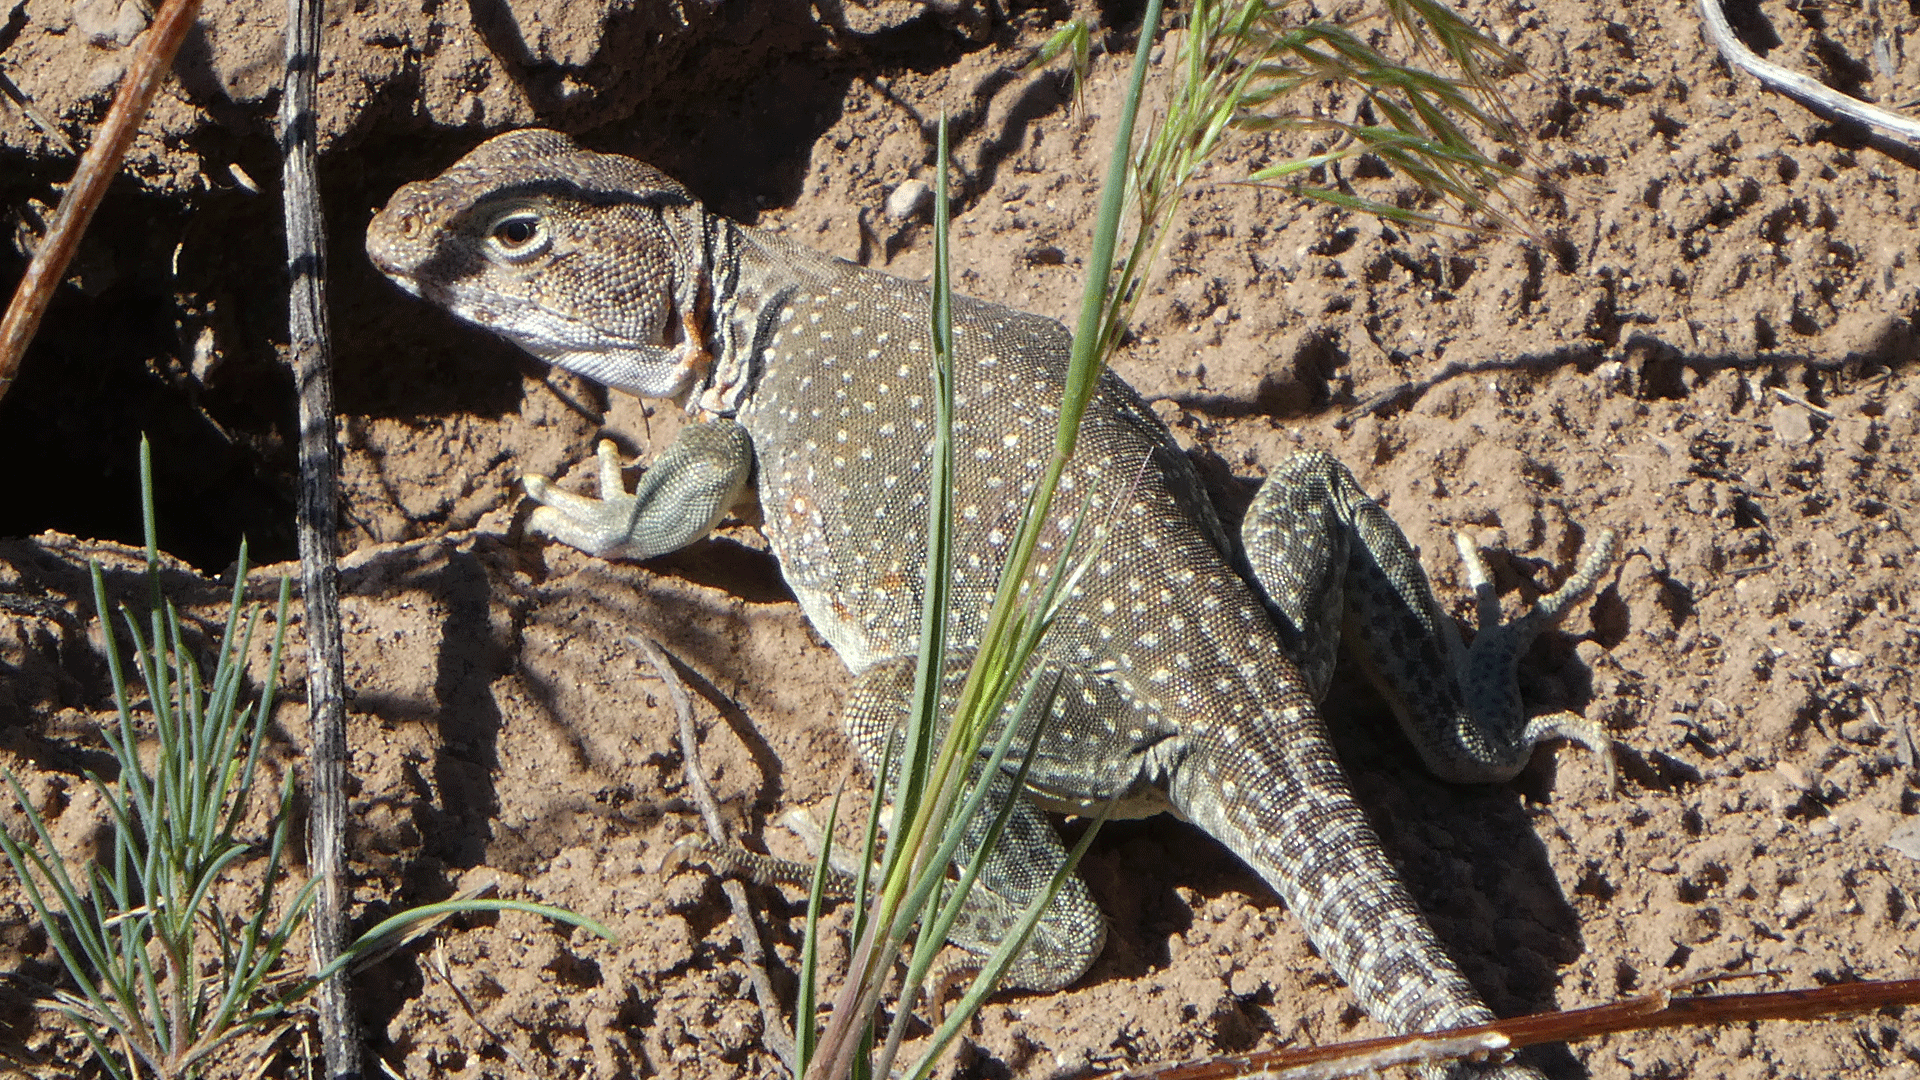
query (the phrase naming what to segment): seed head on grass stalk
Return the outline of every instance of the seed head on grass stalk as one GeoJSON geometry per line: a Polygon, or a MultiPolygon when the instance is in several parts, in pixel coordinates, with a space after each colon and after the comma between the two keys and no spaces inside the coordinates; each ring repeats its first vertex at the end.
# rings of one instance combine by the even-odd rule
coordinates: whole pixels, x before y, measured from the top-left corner
{"type": "MultiPolygon", "coordinates": [[[[1109,354],[1126,330],[1145,281],[1191,183],[1231,131],[1325,131],[1333,146],[1302,158],[1278,162],[1247,175],[1248,182],[1281,185],[1298,195],[1405,224],[1512,226],[1521,214],[1513,189],[1523,179],[1518,169],[1480,149],[1481,143],[1514,144],[1516,128],[1494,82],[1522,70],[1518,56],[1436,0],[1382,0],[1389,25],[1423,66],[1394,59],[1345,24],[1296,20],[1290,0],[1195,0],[1185,13],[1161,113],[1150,122],[1134,162],[1128,199],[1131,236],[1099,329],[1098,346],[1109,354]],[[1441,205],[1436,212],[1368,198],[1347,188],[1308,181],[1332,164],[1367,154],[1413,182],[1423,198],[1441,205]],[[1298,94],[1322,88],[1350,88],[1359,98],[1350,120],[1305,111],[1298,94]]],[[[1079,39],[1063,29],[1042,56],[1058,55],[1079,39]]]]}
{"type": "Polygon", "coordinates": [[[1353,27],[1323,22],[1289,24],[1278,7],[1267,11],[1251,32],[1264,52],[1260,76],[1250,85],[1237,123],[1247,130],[1322,130],[1336,137],[1335,147],[1297,162],[1282,162],[1249,176],[1255,182],[1282,180],[1296,193],[1402,223],[1513,227],[1521,212],[1513,190],[1524,179],[1517,167],[1481,149],[1482,143],[1502,144],[1516,161],[1517,127],[1495,81],[1525,70],[1517,54],[1475,28],[1451,8],[1434,0],[1383,0],[1390,26],[1414,59],[1398,60],[1367,42],[1353,27]],[[1299,182],[1302,171],[1368,153],[1408,179],[1441,210],[1430,213],[1355,195],[1347,190],[1299,182]],[[1330,83],[1357,91],[1358,103],[1349,119],[1304,114],[1287,99],[1297,88],[1330,83]]]}
{"type": "Polygon", "coordinates": [[[1492,85],[1493,78],[1519,70],[1517,57],[1442,6],[1422,0],[1385,0],[1394,25],[1423,57],[1450,64],[1457,73],[1450,76],[1392,59],[1347,27],[1322,22],[1288,26],[1270,12],[1257,22],[1250,34],[1265,54],[1240,103],[1239,126],[1248,130],[1329,132],[1337,143],[1329,150],[1255,171],[1248,179],[1257,182],[1283,180],[1298,194],[1400,222],[1434,225],[1471,224],[1482,220],[1509,227],[1519,210],[1511,189],[1522,176],[1517,168],[1482,152],[1476,139],[1509,144],[1517,141],[1508,111],[1492,85]],[[1299,182],[1303,173],[1367,153],[1415,183],[1420,192],[1446,209],[1435,214],[1355,195],[1348,190],[1299,182]],[[1336,83],[1358,91],[1351,120],[1292,112],[1288,97],[1303,87],[1336,83]],[[1419,31],[1423,25],[1440,45],[1436,50],[1419,31]]]}

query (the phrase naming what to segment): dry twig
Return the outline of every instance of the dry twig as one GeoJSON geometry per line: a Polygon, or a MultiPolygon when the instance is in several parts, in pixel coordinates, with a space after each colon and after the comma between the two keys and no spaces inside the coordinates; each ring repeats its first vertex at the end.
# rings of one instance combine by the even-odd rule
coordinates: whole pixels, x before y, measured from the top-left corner
{"type": "Polygon", "coordinates": [[[1756,55],[1737,38],[1717,0],[1698,0],[1709,40],[1727,61],[1753,75],[1765,86],[1792,98],[1811,109],[1863,125],[1880,136],[1920,146],[1920,122],[1841,93],[1807,76],[1772,63],[1756,55]]]}
{"type": "Polygon", "coordinates": [[[1305,1080],[1355,1075],[1373,1069],[1383,1053],[1410,1046],[1430,1053],[1438,1048],[1443,1056],[1457,1056],[1449,1042],[1471,1052],[1474,1040],[1489,1038],[1513,1049],[1622,1032],[1681,1026],[1701,1026],[1760,1020],[1810,1020],[1892,1006],[1920,1004],[1920,979],[1896,981],[1847,983],[1809,989],[1762,993],[1676,997],[1673,989],[1596,1007],[1539,1014],[1439,1032],[1395,1036],[1301,1049],[1291,1049],[1105,1074],[1107,1080],[1305,1080]]]}
{"type": "MultiPolygon", "coordinates": [[[[288,0],[288,30],[279,136],[283,155],[283,205],[289,270],[289,344],[298,393],[300,488],[297,528],[308,649],[307,676],[310,743],[309,867],[319,882],[311,914],[310,931],[316,969],[323,968],[340,955],[346,940],[346,916],[351,897],[345,845],[347,763],[343,650],[338,605],[337,475],[326,282],[326,240],[318,184],[314,90],[320,60],[321,0],[288,0]]],[[[362,1053],[344,970],[317,987],[315,998],[328,1073],[335,1080],[361,1075],[362,1053]]]]}
{"type": "MultiPolygon", "coordinates": [[[[767,973],[767,957],[743,887],[738,880],[722,880],[722,891],[727,896],[746,968],[763,1016],[763,1043],[783,1062],[790,1076],[798,1074],[793,1038],[782,1017],[780,1004],[767,973]]],[[[729,843],[714,795],[699,764],[697,737],[694,731],[691,706],[683,683],[672,669],[670,661],[659,645],[646,636],[636,635],[629,639],[641,648],[664,683],[676,715],[685,776],[713,848],[726,849],[729,843]]]]}
{"type": "Polygon", "coordinates": [[[173,59],[199,7],[199,0],[167,0],[144,35],[103,123],[82,159],[45,235],[33,255],[0,324],[0,398],[9,390],[20,362],[85,231],[137,133],[152,100],[170,70],[173,59]]]}

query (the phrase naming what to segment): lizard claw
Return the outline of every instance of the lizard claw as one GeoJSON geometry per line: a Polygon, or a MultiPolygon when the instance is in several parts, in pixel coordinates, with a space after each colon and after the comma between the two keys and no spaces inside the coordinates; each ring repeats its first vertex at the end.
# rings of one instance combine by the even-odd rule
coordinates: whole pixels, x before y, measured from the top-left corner
{"type": "Polygon", "coordinates": [[[1601,723],[1571,711],[1562,711],[1531,718],[1524,729],[1523,741],[1530,746],[1550,739],[1559,738],[1577,744],[1596,756],[1603,772],[1606,795],[1610,798],[1619,793],[1619,773],[1614,750],[1614,741],[1601,723]]]}

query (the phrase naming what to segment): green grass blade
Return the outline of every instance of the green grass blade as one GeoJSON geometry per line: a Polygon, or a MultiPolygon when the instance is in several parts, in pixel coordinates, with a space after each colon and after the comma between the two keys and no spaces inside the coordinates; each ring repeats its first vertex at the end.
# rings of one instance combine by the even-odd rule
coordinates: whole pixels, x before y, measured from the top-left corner
{"type": "MultiPolygon", "coordinates": [[[[278,951],[273,949],[263,964],[256,964],[256,956],[279,877],[282,857],[290,835],[293,815],[294,777],[290,771],[284,777],[271,841],[258,897],[253,906],[253,913],[244,926],[234,955],[228,966],[227,989],[212,1016],[208,1027],[216,1028],[230,1022],[238,1009],[256,992],[277,959],[278,951]]],[[[307,904],[317,883],[310,880],[282,918],[281,926],[270,938],[290,934],[304,916],[307,904]]]]}
{"type": "Polygon", "coordinates": [[[1141,42],[1136,52],[1100,202],[1088,260],[1088,270],[1069,368],[1069,379],[1059,419],[1059,447],[1064,457],[1070,457],[1078,436],[1080,422],[1104,363],[1103,316],[1113,284],[1109,275],[1113,263],[1120,216],[1126,200],[1127,176],[1134,125],[1143,93],[1153,39],[1160,22],[1161,0],[1149,0],[1141,25],[1141,42]]]}
{"type": "Polygon", "coordinates": [[[96,613],[100,620],[105,652],[117,713],[122,718],[130,717],[132,712],[131,702],[126,693],[127,685],[112,624],[111,613],[105,590],[103,573],[98,562],[90,559],[89,568],[96,613]]]}
{"type": "Polygon", "coordinates": [[[98,1026],[87,1018],[77,1015],[71,1011],[63,1010],[70,1021],[78,1027],[94,1053],[95,1058],[115,1080],[132,1080],[131,1075],[119,1059],[119,1054],[100,1032],[98,1026]]]}
{"type": "Polygon", "coordinates": [[[839,819],[841,792],[836,790],[823,833],[822,845],[809,888],[806,924],[799,964],[799,978],[794,1015],[796,1074],[803,1076],[814,1052],[818,1035],[816,1027],[818,956],[820,922],[831,865],[834,833],[839,819]]]}
{"type": "MultiPolygon", "coordinates": [[[[261,691],[254,705],[251,731],[247,738],[245,763],[240,773],[239,794],[235,799],[221,830],[222,836],[231,837],[238,827],[254,784],[261,750],[265,742],[266,729],[276,700],[287,626],[291,584],[289,579],[283,576],[279,582],[279,591],[274,614],[275,634],[261,691]]],[[[245,567],[244,557],[240,566],[245,567]]],[[[237,580],[245,578],[243,573],[237,580]]]]}
{"type": "MultiPolygon", "coordinates": [[[[68,934],[73,922],[58,920],[29,867],[51,885],[62,906],[61,911],[70,915],[81,910],[79,898],[65,885],[53,878],[38,851],[21,845],[4,830],[0,828],[0,848],[14,869],[30,905],[67,972],[94,1008],[106,1012],[106,1004],[89,973],[103,969],[110,955],[98,939],[75,938],[68,934]]],[[[20,788],[9,770],[6,777],[18,795],[20,788]]],[[[22,801],[31,819],[38,816],[29,803],[22,801]]],[[[44,825],[36,825],[36,830],[44,836],[44,825]]]]}
{"type": "Polygon", "coordinates": [[[945,669],[948,615],[950,606],[953,517],[953,354],[951,281],[948,273],[949,157],[945,116],[937,127],[933,266],[929,326],[933,365],[935,425],[930,465],[926,553],[919,653],[916,663],[913,703],[894,789],[894,816],[888,833],[890,840],[883,872],[884,889],[897,900],[905,870],[900,854],[910,850],[912,831],[904,824],[917,818],[929,778],[945,669]]]}
{"type": "Polygon", "coordinates": [[[361,958],[381,948],[416,924],[451,914],[491,912],[517,912],[539,916],[585,930],[608,941],[618,941],[617,935],[596,920],[555,906],[523,901],[478,898],[446,901],[419,906],[389,917],[368,930],[343,950],[341,954],[311,977],[311,982],[323,982],[355,963],[361,958]]]}
{"type": "Polygon", "coordinates": [[[909,1080],[920,1080],[930,1074],[940,1054],[978,1011],[1022,950],[1046,908],[1075,869],[1105,822],[1108,808],[1104,807],[1072,849],[1061,866],[1051,877],[1047,886],[1026,909],[1013,931],[989,959],[961,1000],[950,1009],[946,1021],[932,1034],[923,1058],[909,1075],[909,1080]]]}
{"type": "Polygon", "coordinates": [[[112,954],[98,924],[90,925],[77,919],[85,909],[85,899],[70,878],[44,821],[13,774],[8,770],[5,777],[24,813],[36,839],[33,846],[21,845],[7,835],[4,840],[7,855],[19,871],[20,881],[69,970],[84,977],[87,970],[61,944],[69,933],[94,970],[104,969],[110,964],[112,954]],[[67,932],[60,931],[32,875],[26,872],[25,865],[30,865],[49,886],[69,919],[67,932]]]}
{"type": "MultiPolygon", "coordinates": [[[[1009,797],[1001,801],[979,849],[962,869],[961,877],[918,942],[908,970],[907,985],[917,985],[924,980],[935,957],[963,909],[977,877],[994,851],[1018,800],[1023,798],[1024,785],[1059,687],[1058,673],[1051,679],[1035,678],[1029,682],[1030,691],[1012,716],[1035,715],[1042,717],[1026,740],[1026,749],[1008,782],[1009,797]],[[1036,701],[1030,689],[1043,681],[1049,685],[1044,698],[1036,701]],[[1041,707],[1038,713],[1028,713],[1026,709],[1035,703],[1041,707]]],[[[963,838],[968,823],[978,814],[993,786],[992,780],[1002,777],[1001,769],[1016,736],[1016,726],[1010,719],[1005,723],[991,759],[982,769],[963,810],[949,821],[949,839],[941,851],[949,860],[963,838]]]]}
{"type": "MultiPolygon", "coordinates": [[[[1010,713],[1000,710],[1008,719],[1004,722],[993,753],[967,788],[965,801],[939,819],[945,824],[936,846],[927,861],[929,871],[918,879],[901,910],[899,923],[893,929],[890,940],[904,940],[912,924],[938,909],[932,909],[932,894],[945,884],[945,874],[963,840],[966,826],[980,810],[991,789],[991,780],[998,776],[1016,735],[1015,717],[1037,714],[1028,711],[1037,703],[1049,708],[1053,699],[1051,688],[1043,702],[1036,697],[1042,679],[1029,680],[1028,688],[1018,707],[1010,713]]],[[[1036,744],[1045,724],[1035,723],[1027,759],[1032,757],[1031,745],[1036,744]]],[[[932,934],[923,932],[921,945],[931,944],[936,950],[945,937],[930,942],[932,934]]],[[[982,848],[976,862],[994,849],[991,838],[982,848]]],[[[964,899],[964,892],[948,898],[948,904],[960,904],[964,899]]],[[[1003,823],[1012,801],[1010,797],[998,819],[1003,823]]],[[[1011,788],[1013,798],[1018,798],[1019,787],[1011,788]]],[[[1025,777],[1025,764],[1023,760],[1020,776],[1025,777]]],[[[1058,686],[1056,679],[1048,681],[1050,686],[1058,686]]],[[[991,836],[997,838],[997,828],[991,836]]]]}

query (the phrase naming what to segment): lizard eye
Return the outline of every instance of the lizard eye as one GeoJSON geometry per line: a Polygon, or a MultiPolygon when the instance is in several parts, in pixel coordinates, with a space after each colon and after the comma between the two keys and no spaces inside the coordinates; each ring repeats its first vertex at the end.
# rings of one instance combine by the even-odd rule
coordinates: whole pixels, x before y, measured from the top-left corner
{"type": "Polygon", "coordinates": [[[537,214],[519,209],[504,215],[495,221],[488,233],[488,246],[505,261],[516,263],[531,259],[546,251],[550,245],[550,237],[537,214]]]}

